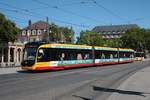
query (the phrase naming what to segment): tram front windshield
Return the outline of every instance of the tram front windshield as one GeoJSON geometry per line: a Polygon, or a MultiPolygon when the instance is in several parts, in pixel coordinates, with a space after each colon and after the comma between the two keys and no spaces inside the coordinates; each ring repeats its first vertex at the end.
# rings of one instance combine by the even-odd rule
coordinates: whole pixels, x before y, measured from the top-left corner
{"type": "Polygon", "coordinates": [[[26,61],[30,60],[35,61],[36,55],[36,48],[30,47],[29,48],[25,48],[24,51],[24,55],[23,60],[25,61],[28,60],[26,61]]]}

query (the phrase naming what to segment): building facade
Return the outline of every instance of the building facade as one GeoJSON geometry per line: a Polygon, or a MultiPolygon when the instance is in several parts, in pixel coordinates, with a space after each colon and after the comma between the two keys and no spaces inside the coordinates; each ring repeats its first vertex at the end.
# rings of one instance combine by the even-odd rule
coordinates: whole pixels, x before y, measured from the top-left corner
{"type": "Polygon", "coordinates": [[[30,20],[29,19],[28,26],[24,28],[21,30],[21,34],[18,37],[16,42],[0,42],[0,67],[11,67],[20,66],[21,64],[22,59],[23,55],[23,52],[24,44],[28,42],[39,41],[41,41],[43,38],[43,34],[45,34],[46,33],[47,23],[43,21],[39,21],[33,24],[32,24],[30,20]]]}
{"type": "Polygon", "coordinates": [[[16,43],[18,42],[11,43],[13,42],[3,43],[5,42],[1,43],[0,44],[0,67],[8,67],[12,66],[10,67],[20,66],[22,59],[23,55],[22,54],[24,46],[22,43],[16,43]]]}
{"type": "MultiPolygon", "coordinates": [[[[0,67],[8,67],[12,66],[12,67],[16,66],[20,66],[22,60],[23,54],[23,52],[24,44],[28,42],[32,42],[45,40],[45,34],[47,34],[47,31],[50,29],[46,28],[48,27],[48,24],[46,22],[42,21],[37,21],[37,22],[32,24],[31,20],[29,20],[28,24],[29,25],[21,30],[21,34],[18,36],[17,41],[13,43],[11,42],[1,42],[0,40],[0,67]]],[[[60,32],[60,37],[61,37],[60,41],[65,42],[66,40],[66,39],[62,32],[60,32]]],[[[49,31],[49,32],[50,33],[52,31],[49,31]]],[[[47,38],[48,36],[46,38],[47,39],[48,39],[50,38],[47,38]]]]}
{"type": "Polygon", "coordinates": [[[109,39],[120,38],[124,32],[125,33],[128,29],[135,28],[137,28],[139,26],[135,24],[127,24],[125,25],[115,25],[101,26],[95,26],[97,27],[93,28],[92,32],[93,31],[97,33],[101,34],[104,39],[109,39]]]}
{"type": "Polygon", "coordinates": [[[29,19],[28,26],[22,29],[21,32],[20,36],[18,38],[18,42],[24,43],[24,44],[28,42],[41,41],[42,41],[43,38],[43,34],[46,34],[47,27],[47,23],[43,21],[39,21],[33,24],[32,25],[31,19],[30,21],[29,19]]]}

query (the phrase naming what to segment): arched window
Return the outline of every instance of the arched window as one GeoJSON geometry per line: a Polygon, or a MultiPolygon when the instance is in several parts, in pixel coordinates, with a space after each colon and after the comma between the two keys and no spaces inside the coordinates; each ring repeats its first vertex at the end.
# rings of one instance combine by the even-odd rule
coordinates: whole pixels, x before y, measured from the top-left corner
{"type": "Polygon", "coordinates": [[[32,35],[36,35],[36,30],[32,30],[32,35]]]}
{"type": "Polygon", "coordinates": [[[26,36],[26,30],[23,30],[22,32],[22,36],[26,36]]]}
{"type": "Polygon", "coordinates": [[[41,35],[42,34],[42,30],[38,30],[37,33],[37,35],[41,35]]]}

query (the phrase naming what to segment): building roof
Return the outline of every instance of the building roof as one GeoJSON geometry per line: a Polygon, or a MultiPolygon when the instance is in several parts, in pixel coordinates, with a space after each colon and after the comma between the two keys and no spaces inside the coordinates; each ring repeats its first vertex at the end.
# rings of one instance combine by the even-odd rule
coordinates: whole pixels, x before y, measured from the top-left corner
{"type": "Polygon", "coordinates": [[[39,21],[37,22],[32,24],[27,26],[28,27],[26,27],[21,30],[25,30],[32,29],[30,30],[37,29],[46,29],[47,25],[47,23],[43,21],[39,21]]]}
{"type": "Polygon", "coordinates": [[[126,24],[124,25],[115,25],[101,26],[95,26],[97,27],[93,28],[93,32],[94,31],[98,33],[103,32],[110,32],[117,31],[115,32],[120,31],[126,31],[131,28],[136,28],[139,26],[135,24],[126,24]]]}

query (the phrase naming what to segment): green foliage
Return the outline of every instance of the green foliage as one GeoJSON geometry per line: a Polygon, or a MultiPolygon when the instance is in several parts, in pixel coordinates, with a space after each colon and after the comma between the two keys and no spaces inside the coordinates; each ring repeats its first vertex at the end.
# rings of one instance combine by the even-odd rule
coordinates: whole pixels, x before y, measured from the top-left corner
{"type": "Polygon", "coordinates": [[[150,31],[145,29],[135,28],[131,29],[130,29],[124,34],[123,35],[121,38],[122,42],[122,47],[133,48],[131,49],[138,50],[144,50],[149,49],[150,37],[150,31]]]}
{"type": "Polygon", "coordinates": [[[102,46],[104,44],[104,40],[103,40],[101,35],[92,31],[91,31],[85,30],[87,31],[81,31],[80,34],[80,39],[79,37],[76,44],[85,45],[90,45],[93,46],[91,45],[98,46],[102,46]]]}
{"type": "Polygon", "coordinates": [[[149,50],[150,53],[150,30],[145,30],[144,39],[143,43],[144,41],[143,45],[143,48],[149,50]]]}
{"type": "Polygon", "coordinates": [[[14,42],[16,40],[17,36],[20,32],[19,28],[16,27],[15,23],[11,22],[10,20],[6,19],[4,15],[0,13],[0,41],[11,42],[9,41],[14,42]]]}
{"type": "Polygon", "coordinates": [[[72,43],[73,41],[74,32],[72,28],[71,26],[71,28],[65,27],[60,27],[60,29],[62,33],[61,39],[62,38],[64,38],[67,44],[68,43],[72,43]]]}
{"type": "Polygon", "coordinates": [[[105,40],[105,42],[104,46],[113,47],[120,47],[122,43],[120,40],[121,39],[115,38],[113,39],[111,39],[105,40]]]}
{"type": "MultiPolygon", "coordinates": [[[[59,42],[68,43],[72,43],[73,42],[72,39],[73,41],[74,32],[72,28],[71,26],[71,28],[65,27],[61,27],[53,23],[52,22],[49,26],[49,34],[51,42],[59,42]]],[[[44,38],[46,39],[47,38],[47,34],[45,34],[44,38]]]]}

